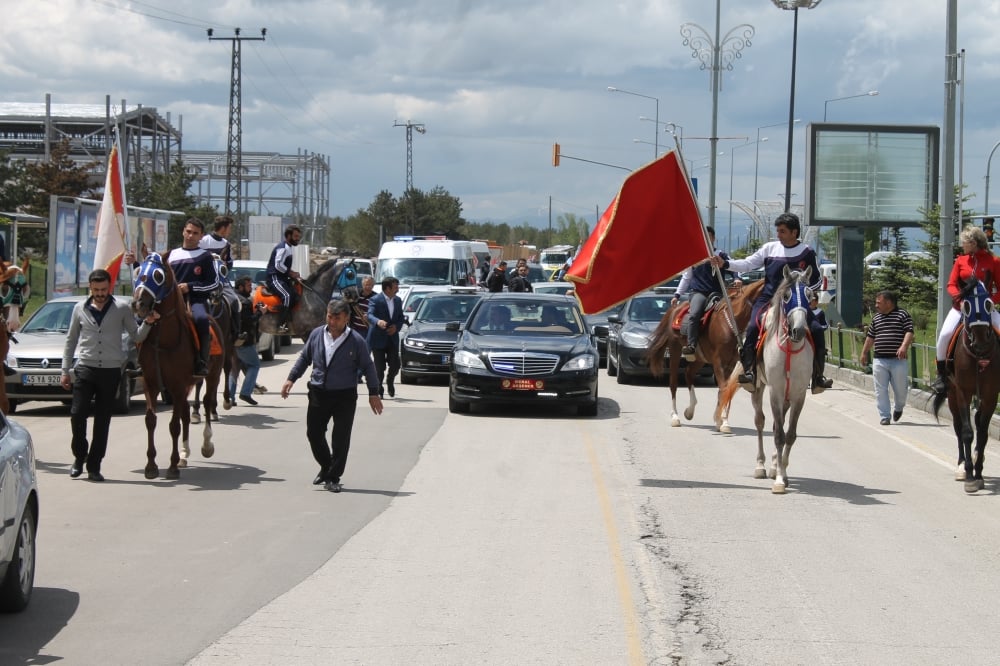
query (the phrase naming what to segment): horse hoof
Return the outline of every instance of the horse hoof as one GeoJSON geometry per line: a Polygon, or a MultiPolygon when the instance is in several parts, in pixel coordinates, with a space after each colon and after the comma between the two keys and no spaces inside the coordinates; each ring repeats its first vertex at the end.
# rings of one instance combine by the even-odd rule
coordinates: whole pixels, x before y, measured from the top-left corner
{"type": "Polygon", "coordinates": [[[786,484],[776,483],[772,487],[771,494],[786,494],[786,484]]]}
{"type": "Polygon", "coordinates": [[[964,484],[964,491],[970,494],[975,493],[982,488],[981,482],[976,480],[966,481],[964,484]]]}
{"type": "Polygon", "coordinates": [[[192,411],[190,421],[193,424],[197,424],[201,422],[201,417],[199,411],[192,411]]]}
{"type": "Polygon", "coordinates": [[[768,478],[773,479],[777,478],[776,475],[776,470],[772,469],[768,471],[768,478]]]}
{"type": "Polygon", "coordinates": [[[769,477],[767,471],[761,468],[759,468],[754,471],[754,479],[764,479],[769,477]]]}
{"type": "Polygon", "coordinates": [[[966,479],[966,474],[965,470],[964,465],[959,465],[956,469],[954,477],[955,480],[964,482],[966,479]]]}
{"type": "Polygon", "coordinates": [[[166,480],[176,480],[180,478],[180,474],[178,468],[169,468],[165,476],[166,480]]]}
{"type": "Polygon", "coordinates": [[[182,458],[178,462],[177,467],[182,468],[186,468],[187,466],[187,460],[182,458]]]}
{"type": "Polygon", "coordinates": [[[223,405],[224,410],[229,410],[233,407],[233,403],[228,400],[224,400],[223,405]]]}
{"type": "Polygon", "coordinates": [[[731,427],[727,424],[721,424],[718,429],[720,433],[727,434],[731,434],[732,432],[731,427]]]}
{"type": "Polygon", "coordinates": [[[156,466],[147,466],[144,471],[144,475],[147,480],[157,479],[159,471],[156,466]]]}
{"type": "Polygon", "coordinates": [[[204,458],[211,458],[214,454],[215,450],[214,445],[210,444],[203,445],[201,452],[204,458]]]}
{"type": "Polygon", "coordinates": [[[692,408],[687,408],[689,409],[685,409],[684,414],[685,419],[689,421],[693,419],[694,411],[692,408]]]}
{"type": "Polygon", "coordinates": [[[681,426],[681,422],[679,418],[675,415],[674,414],[671,418],[671,426],[674,427],[679,427],[681,426]]]}

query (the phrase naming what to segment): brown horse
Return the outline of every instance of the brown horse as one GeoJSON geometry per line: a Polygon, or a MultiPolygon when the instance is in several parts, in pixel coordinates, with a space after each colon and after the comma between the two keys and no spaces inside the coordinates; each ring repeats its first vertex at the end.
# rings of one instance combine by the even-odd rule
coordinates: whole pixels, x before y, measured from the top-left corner
{"type": "Polygon", "coordinates": [[[1000,341],[991,321],[994,305],[984,286],[973,277],[962,286],[962,322],[955,335],[952,358],[953,370],[947,393],[934,395],[933,410],[936,417],[946,397],[951,413],[959,450],[956,480],[964,481],[964,490],[968,493],[976,492],[984,487],[982,472],[991,418],[996,408],[1000,391],[1000,341]],[[970,407],[973,403],[977,405],[974,421],[970,419],[970,407]],[[974,452],[972,446],[973,438],[975,442],[974,452]]]}
{"type": "MultiPolygon", "coordinates": [[[[688,363],[685,372],[685,379],[689,392],[690,405],[684,410],[684,417],[688,420],[693,419],[697,400],[694,388],[694,380],[699,370],[707,363],[712,365],[719,392],[717,407],[721,405],[722,390],[731,372],[739,360],[739,343],[736,332],[744,330],[748,324],[753,302],[760,293],[765,283],[761,280],[745,288],[730,288],[729,295],[735,317],[735,328],[725,301],[720,301],[711,308],[711,315],[707,325],[703,325],[696,350],[695,360],[688,363]]],[[[663,375],[665,352],[669,351],[670,388],[672,405],[671,425],[676,428],[682,424],[677,414],[676,395],[680,370],[681,348],[687,342],[686,337],[674,329],[674,321],[685,304],[679,304],[667,310],[655,331],[647,353],[648,366],[655,378],[663,375]]],[[[716,426],[719,431],[725,433],[732,432],[728,423],[728,405],[722,410],[717,409],[716,426]]]]}
{"type": "MultiPolygon", "coordinates": [[[[156,452],[154,437],[157,420],[156,411],[157,398],[162,388],[171,395],[172,413],[169,428],[172,440],[172,453],[166,479],[179,479],[179,467],[187,467],[190,415],[190,407],[187,398],[196,381],[193,375],[194,360],[197,353],[193,321],[166,257],[153,253],[146,256],[136,274],[132,306],[135,316],[144,319],[153,311],[161,315],[153,329],[139,348],[139,362],[143,373],[146,408],[145,422],[148,435],[146,479],[158,478],[159,470],[155,462],[156,452]],[[183,447],[179,450],[178,437],[183,447]]],[[[210,356],[209,373],[205,380],[206,387],[205,410],[214,410],[223,361],[222,354],[210,356]]],[[[208,459],[214,454],[211,419],[205,418],[201,454],[208,459]]],[[[213,332],[221,341],[222,332],[217,323],[212,321],[213,332]]]]}

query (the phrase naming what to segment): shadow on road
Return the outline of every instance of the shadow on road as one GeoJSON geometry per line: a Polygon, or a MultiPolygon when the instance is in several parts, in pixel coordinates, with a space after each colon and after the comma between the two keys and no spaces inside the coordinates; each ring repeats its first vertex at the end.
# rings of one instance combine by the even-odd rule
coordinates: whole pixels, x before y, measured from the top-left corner
{"type": "Polygon", "coordinates": [[[78,593],[63,589],[35,587],[29,607],[23,613],[4,615],[0,627],[0,664],[47,664],[59,661],[63,661],[65,657],[39,654],[40,650],[52,640],[69,622],[79,607],[80,597],[78,593]]]}
{"type": "MultiPolygon", "coordinates": [[[[789,480],[788,492],[843,500],[855,505],[880,505],[886,503],[876,497],[880,495],[896,495],[899,491],[880,489],[870,489],[859,485],[824,479],[791,476],[789,480]]],[[[685,480],[657,479],[641,479],[640,484],[644,487],[671,489],[710,489],[733,490],[756,490],[771,493],[770,480],[760,480],[760,485],[731,484],[685,480]]]]}

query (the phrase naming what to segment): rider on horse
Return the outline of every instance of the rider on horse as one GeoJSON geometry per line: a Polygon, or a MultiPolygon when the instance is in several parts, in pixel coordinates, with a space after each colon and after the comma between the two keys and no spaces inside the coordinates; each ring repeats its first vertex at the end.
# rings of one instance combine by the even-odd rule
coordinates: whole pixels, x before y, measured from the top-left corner
{"type": "MultiPolygon", "coordinates": [[[[202,237],[199,243],[200,247],[214,254],[218,255],[227,272],[231,274],[233,269],[232,249],[228,238],[235,220],[230,216],[224,215],[215,217],[213,232],[202,237]]],[[[240,301],[232,285],[228,279],[221,279],[221,298],[230,311],[231,335],[234,340],[240,335],[240,301]]]]}
{"type": "Polygon", "coordinates": [[[297,301],[298,295],[292,283],[300,277],[299,273],[291,268],[293,259],[294,248],[301,241],[302,229],[296,225],[289,225],[284,232],[284,240],[275,246],[270,255],[267,266],[267,285],[273,294],[280,296],[282,303],[278,332],[284,334],[289,332],[289,324],[292,308],[297,301]]]}
{"type": "Polygon", "coordinates": [[[210,323],[207,302],[211,294],[219,285],[219,277],[216,272],[214,260],[211,253],[198,246],[204,233],[204,222],[193,217],[187,220],[183,229],[183,242],[181,248],[173,250],[169,256],[168,262],[174,273],[179,289],[189,303],[199,341],[199,353],[195,361],[194,377],[207,377],[211,345],[210,323]]]}
{"type": "MultiPolygon", "coordinates": [[[[764,268],[765,286],[754,303],[741,352],[741,360],[745,372],[739,376],[739,383],[752,385],[756,383],[757,344],[759,337],[759,314],[767,307],[784,277],[783,270],[786,266],[797,271],[812,269],[811,277],[818,281],[809,287],[814,290],[818,289],[822,280],[814,250],[799,240],[801,225],[798,217],[792,213],[783,213],[776,218],[774,224],[778,240],[766,243],[753,254],[745,259],[726,260],[717,255],[710,259],[711,264],[726,269],[742,272],[764,268]]],[[[832,381],[823,376],[826,353],[824,332],[809,310],[809,326],[815,349],[812,383],[812,393],[819,393],[832,386],[832,381]]]]}
{"type": "MultiPolygon", "coordinates": [[[[694,360],[695,352],[697,347],[702,318],[709,300],[713,294],[718,294],[721,288],[712,265],[706,262],[690,267],[683,272],[681,279],[671,303],[674,307],[686,294],[690,293],[688,311],[686,318],[688,344],[682,348],[681,353],[689,362],[694,360]]],[[[724,252],[714,250],[715,242],[715,232],[713,227],[709,226],[706,230],[714,252],[724,260],[730,259],[724,252]]],[[[741,286],[742,282],[737,279],[733,286],[741,286]]]]}

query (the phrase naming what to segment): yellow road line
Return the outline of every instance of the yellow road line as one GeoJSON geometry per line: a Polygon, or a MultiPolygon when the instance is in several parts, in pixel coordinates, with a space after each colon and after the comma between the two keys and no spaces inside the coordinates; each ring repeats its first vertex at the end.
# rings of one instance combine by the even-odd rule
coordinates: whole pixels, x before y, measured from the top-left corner
{"type": "Polygon", "coordinates": [[[637,665],[646,664],[639,635],[639,623],[632,596],[631,587],[618,537],[618,529],[615,521],[610,499],[595,452],[590,435],[587,431],[582,431],[589,461],[591,466],[598,499],[601,507],[604,525],[609,545],[618,596],[623,611],[629,664],[637,665]]]}

